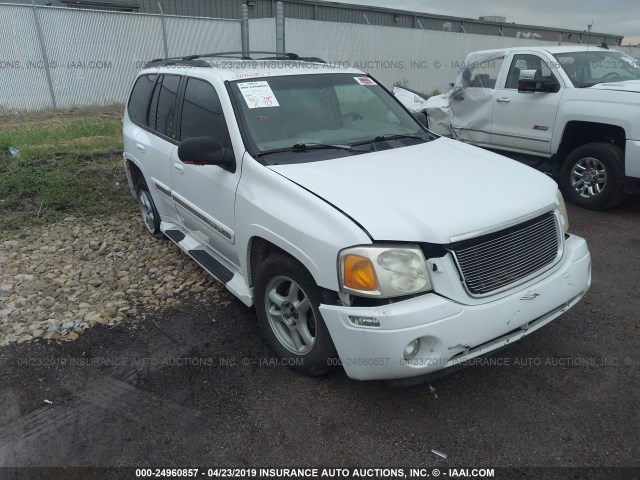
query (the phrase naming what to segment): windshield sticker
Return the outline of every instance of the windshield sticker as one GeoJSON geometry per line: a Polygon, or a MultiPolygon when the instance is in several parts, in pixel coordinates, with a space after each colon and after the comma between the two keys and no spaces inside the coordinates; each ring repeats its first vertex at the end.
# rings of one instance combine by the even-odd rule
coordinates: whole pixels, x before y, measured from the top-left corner
{"type": "Polygon", "coordinates": [[[376,85],[376,84],[371,78],[367,77],[354,77],[355,80],[361,85],[369,86],[372,85],[376,85]]]}
{"type": "Polygon", "coordinates": [[[269,76],[269,72],[254,72],[252,73],[243,73],[237,74],[231,78],[233,79],[231,80],[237,80],[253,78],[260,77],[269,76]]]}
{"type": "Polygon", "coordinates": [[[267,81],[256,81],[254,82],[247,82],[239,83],[238,86],[247,104],[250,109],[256,108],[277,107],[279,104],[272,90],[267,81]]]}

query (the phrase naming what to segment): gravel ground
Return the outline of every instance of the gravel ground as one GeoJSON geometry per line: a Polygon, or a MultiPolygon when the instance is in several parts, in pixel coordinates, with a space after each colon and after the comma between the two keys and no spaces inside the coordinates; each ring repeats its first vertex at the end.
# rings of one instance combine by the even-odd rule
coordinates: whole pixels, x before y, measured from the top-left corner
{"type": "Polygon", "coordinates": [[[114,325],[128,319],[136,318],[143,303],[147,312],[177,304],[190,292],[196,302],[205,298],[202,292],[207,291],[207,300],[218,300],[220,291],[227,291],[203,271],[169,241],[159,241],[149,236],[142,227],[137,215],[121,214],[107,219],[100,219],[87,222],[71,217],[60,223],[43,228],[32,228],[10,238],[0,239],[0,346],[15,341],[19,343],[36,338],[74,340],[84,331],[96,324],[114,325]]]}
{"type": "MultiPolygon", "coordinates": [[[[113,219],[115,224],[77,225],[74,221],[45,230],[58,232],[48,241],[73,240],[73,229],[79,227],[78,237],[93,237],[95,251],[78,247],[49,255],[51,281],[36,271],[30,252],[39,252],[26,237],[14,245],[2,245],[3,283],[20,293],[26,279],[15,280],[16,274],[34,275],[32,283],[62,289],[59,298],[66,302],[73,291],[53,282],[71,261],[78,273],[85,264],[90,271],[78,285],[86,295],[100,291],[111,300],[115,292],[124,292],[131,308],[118,325],[96,325],[71,343],[39,339],[0,347],[0,466],[250,467],[468,467],[519,467],[495,478],[640,479],[640,338],[640,196],[609,212],[590,212],[569,206],[572,232],[587,238],[593,259],[593,286],[583,301],[557,320],[497,354],[504,364],[473,366],[425,386],[391,390],[385,383],[351,381],[341,369],[316,379],[299,375],[277,362],[261,338],[254,313],[205,278],[175,246],[147,238],[136,218],[113,219]],[[150,269],[159,268],[177,290],[187,279],[208,292],[180,293],[176,304],[163,308],[162,294],[154,295],[154,283],[168,295],[167,283],[150,269]],[[128,272],[138,291],[151,289],[149,300],[141,304],[116,281],[121,270],[128,272]],[[97,256],[107,231],[108,249],[118,261],[102,260],[97,256]],[[110,288],[84,286],[95,271],[110,288]],[[21,263],[25,271],[6,274],[3,266],[21,263]],[[96,258],[103,266],[91,269],[84,256],[96,258]],[[535,473],[520,467],[561,467],[535,473]],[[602,466],[635,468],[631,470],[602,471],[602,466]],[[446,459],[435,457],[432,448],[448,454],[446,459]]],[[[79,311],[80,302],[69,303],[79,311]]]]}

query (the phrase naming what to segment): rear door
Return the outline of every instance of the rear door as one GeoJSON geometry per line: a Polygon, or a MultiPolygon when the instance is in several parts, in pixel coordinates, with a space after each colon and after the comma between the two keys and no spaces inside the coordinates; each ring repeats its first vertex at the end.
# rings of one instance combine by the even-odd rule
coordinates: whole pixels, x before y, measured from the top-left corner
{"type": "MultiPolygon", "coordinates": [[[[233,247],[235,242],[234,219],[235,194],[240,176],[240,168],[236,168],[232,171],[216,165],[197,165],[186,159],[180,160],[175,151],[173,156],[171,172],[172,177],[171,184],[175,207],[184,225],[194,237],[210,248],[232,265],[238,265],[238,257],[233,247]]],[[[234,155],[228,128],[219,95],[213,85],[207,81],[198,78],[184,77],[184,92],[180,108],[180,131],[178,135],[181,141],[194,137],[208,136],[216,138],[226,150],[226,155],[234,155]]]]}
{"type": "Polygon", "coordinates": [[[174,122],[173,115],[175,108],[175,95],[179,81],[179,77],[171,75],[165,76],[153,74],[140,76],[136,82],[129,101],[128,108],[129,118],[133,124],[129,128],[129,133],[125,135],[125,150],[135,157],[142,167],[147,185],[161,217],[175,218],[176,214],[170,195],[171,171],[171,159],[177,143],[172,136],[171,127],[167,130],[166,125],[172,126],[174,122]],[[158,97],[163,88],[169,91],[173,91],[173,104],[169,101],[163,118],[158,123],[157,112],[158,97]],[[162,128],[161,132],[156,131],[156,122],[162,128]]]}
{"type": "Polygon", "coordinates": [[[551,140],[557,111],[564,88],[563,81],[551,70],[546,59],[536,52],[521,52],[512,56],[507,76],[501,79],[501,84],[496,93],[493,111],[493,123],[491,131],[491,144],[496,147],[547,156],[551,154],[551,140]],[[518,80],[523,70],[535,71],[535,79],[556,80],[560,86],[553,92],[518,92],[518,80]]]}

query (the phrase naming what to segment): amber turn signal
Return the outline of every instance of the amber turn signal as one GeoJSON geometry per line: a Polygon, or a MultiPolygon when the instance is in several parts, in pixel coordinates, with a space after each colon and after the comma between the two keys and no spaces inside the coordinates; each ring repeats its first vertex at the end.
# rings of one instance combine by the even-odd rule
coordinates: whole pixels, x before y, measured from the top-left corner
{"type": "Polygon", "coordinates": [[[378,291],[378,284],[374,268],[371,262],[368,258],[359,255],[351,254],[347,254],[342,258],[343,266],[343,286],[351,290],[368,291],[378,291]]]}

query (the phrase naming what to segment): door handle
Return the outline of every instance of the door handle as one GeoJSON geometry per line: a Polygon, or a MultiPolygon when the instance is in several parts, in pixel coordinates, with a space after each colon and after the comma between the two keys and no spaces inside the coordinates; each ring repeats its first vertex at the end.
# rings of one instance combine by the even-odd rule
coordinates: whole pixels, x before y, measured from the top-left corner
{"type": "Polygon", "coordinates": [[[174,165],[175,171],[179,174],[183,174],[184,168],[182,165],[176,162],[174,165]]]}
{"type": "Polygon", "coordinates": [[[497,99],[497,102],[504,103],[509,103],[510,101],[510,99],[506,97],[502,97],[497,99]]]}
{"type": "Polygon", "coordinates": [[[136,143],[136,146],[138,150],[142,153],[145,153],[145,147],[144,145],[140,143],[136,143]]]}

